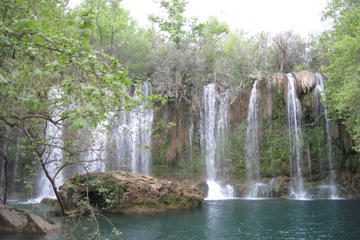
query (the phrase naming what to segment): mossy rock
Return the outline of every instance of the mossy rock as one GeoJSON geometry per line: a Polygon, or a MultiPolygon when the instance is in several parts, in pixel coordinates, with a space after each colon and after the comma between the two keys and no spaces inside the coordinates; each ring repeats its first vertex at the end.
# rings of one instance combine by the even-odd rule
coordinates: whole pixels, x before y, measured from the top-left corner
{"type": "Polygon", "coordinates": [[[59,189],[68,211],[81,210],[85,209],[90,206],[98,211],[112,213],[123,213],[127,214],[134,213],[139,213],[158,212],[176,209],[181,209],[200,206],[204,198],[204,193],[196,188],[182,184],[159,179],[149,176],[133,174],[121,171],[115,172],[105,172],[91,173],[82,175],[78,175],[68,180],[68,182],[59,189]]]}

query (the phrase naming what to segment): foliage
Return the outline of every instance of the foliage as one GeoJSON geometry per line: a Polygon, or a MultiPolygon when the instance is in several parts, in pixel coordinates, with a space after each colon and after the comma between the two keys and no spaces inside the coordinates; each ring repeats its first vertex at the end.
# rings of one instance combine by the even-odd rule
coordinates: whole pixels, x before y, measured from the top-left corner
{"type": "Polygon", "coordinates": [[[73,179],[72,185],[75,191],[83,191],[80,193],[82,196],[82,200],[78,202],[78,208],[87,210],[89,205],[94,208],[101,211],[115,207],[120,201],[124,191],[123,185],[119,182],[115,183],[111,180],[113,180],[113,176],[110,174],[101,177],[94,175],[75,175],[73,179]]]}
{"type": "Polygon", "coordinates": [[[332,29],[322,35],[322,42],[327,49],[326,56],[329,60],[329,64],[324,69],[329,76],[327,83],[327,105],[332,118],[342,120],[351,136],[354,141],[354,149],[360,152],[360,112],[359,108],[355,103],[360,101],[360,60],[359,56],[360,48],[360,2],[351,0],[332,0],[324,13],[324,18],[332,21],[332,29]]]}
{"type": "MultiPolygon", "coordinates": [[[[237,31],[231,31],[228,25],[213,17],[202,23],[185,16],[187,0],[160,0],[160,6],[165,12],[164,16],[150,16],[151,21],[157,26],[149,30],[138,27],[129,12],[121,8],[121,0],[86,0],[76,9],[67,9],[67,0],[17,0],[11,1],[1,0],[0,12],[0,135],[9,135],[5,126],[21,130],[20,152],[27,155],[21,162],[27,170],[17,174],[21,181],[30,183],[31,171],[27,168],[35,168],[34,158],[46,172],[49,162],[47,153],[55,148],[61,149],[65,152],[54,176],[49,176],[52,181],[66,165],[76,165],[86,169],[88,165],[80,156],[93,148],[91,142],[96,136],[89,137],[93,130],[103,125],[108,118],[116,118],[122,111],[131,109],[144,102],[167,101],[159,95],[141,99],[130,95],[128,89],[139,89],[139,81],[151,81],[154,92],[169,96],[171,103],[166,107],[177,110],[180,103],[191,107],[191,115],[196,119],[201,108],[203,86],[211,81],[231,90],[230,102],[234,104],[235,98],[247,91],[256,79],[263,79],[275,72],[287,72],[307,69],[318,70],[322,64],[328,75],[326,101],[331,119],[344,122],[355,143],[355,150],[360,151],[360,112],[355,103],[360,100],[359,90],[360,58],[360,4],[353,0],[331,0],[324,14],[324,18],[332,21],[332,29],[319,36],[311,36],[309,43],[293,32],[284,32],[273,35],[264,32],[253,35],[237,31]],[[63,132],[64,145],[58,143],[55,136],[46,136],[46,130],[50,125],[63,132]]],[[[163,144],[153,145],[153,168],[156,175],[163,177],[175,177],[179,179],[199,177],[203,174],[200,143],[194,140],[190,149],[183,137],[176,146],[177,155],[174,161],[166,161],[166,154],[174,139],[161,139],[163,144]]],[[[286,130],[286,114],[274,108],[272,119],[264,120],[264,134],[262,141],[261,175],[273,175],[287,174],[288,164],[288,146],[286,130]]],[[[243,122],[233,128],[229,153],[234,167],[232,173],[245,177],[244,142],[246,127],[243,122]]],[[[311,159],[324,154],[326,149],[320,145],[316,136],[324,133],[316,128],[305,131],[305,145],[312,151],[311,159]]],[[[16,159],[15,137],[11,135],[8,148],[9,169],[14,169],[12,159],[16,159]]],[[[184,133],[189,123],[184,121],[177,124],[184,133]]],[[[159,131],[160,136],[173,134],[165,131],[159,131]]],[[[113,191],[105,188],[98,196],[113,191]]],[[[347,165],[358,166],[353,158],[347,165]]],[[[82,202],[85,206],[90,206],[89,200],[82,202]]],[[[177,131],[174,136],[180,138],[177,131]]]]}
{"type": "Polygon", "coordinates": [[[188,21],[184,14],[187,3],[187,0],[160,0],[160,6],[165,9],[167,16],[162,18],[158,16],[150,16],[151,21],[158,24],[161,31],[167,33],[167,37],[171,42],[175,43],[178,48],[185,38],[187,33],[185,29],[188,25],[188,21]]]}
{"type": "Polygon", "coordinates": [[[270,49],[269,42],[269,35],[265,33],[261,33],[252,37],[248,38],[244,33],[240,32],[241,33],[233,33],[229,34],[226,40],[224,47],[225,58],[221,66],[224,70],[229,79],[229,83],[233,86],[245,87],[246,84],[252,85],[251,76],[256,74],[261,71],[267,72],[269,70],[267,60],[270,49]]]}
{"type": "Polygon", "coordinates": [[[153,73],[151,77],[154,85],[154,90],[159,93],[166,95],[171,98],[176,100],[176,104],[182,100],[190,103],[191,89],[190,77],[194,75],[200,63],[196,48],[188,46],[184,46],[181,50],[175,46],[162,41],[159,38],[156,42],[156,48],[152,49],[151,48],[149,65],[153,73]]]}
{"type": "Polygon", "coordinates": [[[72,126],[73,130],[94,127],[104,118],[109,109],[113,109],[118,106],[118,100],[128,96],[125,87],[131,85],[132,81],[126,77],[126,71],[122,71],[117,60],[94,50],[90,47],[88,36],[84,35],[88,22],[89,13],[84,13],[79,20],[64,15],[65,7],[61,1],[51,1],[47,2],[39,1],[36,9],[37,15],[27,12],[16,11],[22,7],[14,3],[8,6],[8,16],[2,23],[2,40],[8,42],[1,49],[4,56],[2,63],[1,102],[2,107],[1,118],[4,122],[20,126],[27,130],[25,119],[32,119],[49,120],[55,123],[60,120],[54,119],[58,108],[63,110],[59,117],[63,120],[68,119],[72,126]],[[54,96],[49,96],[49,91],[53,88],[58,89],[54,96]],[[22,20],[26,23],[19,24],[22,20]]]}
{"type": "Polygon", "coordinates": [[[146,77],[150,74],[147,65],[147,54],[152,44],[154,35],[152,30],[147,30],[137,27],[136,23],[131,17],[128,11],[121,8],[121,0],[87,0],[73,11],[72,15],[77,16],[81,14],[81,12],[89,12],[91,16],[89,22],[91,23],[90,28],[90,41],[92,46],[97,49],[117,58],[122,65],[126,68],[130,76],[136,79],[146,80],[146,77]]]}
{"type": "Polygon", "coordinates": [[[231,132],[230,140],[231,148],[230,153],[230,157],[232,161],[231,165],[233,166],[232,175],[234,175],[239,179],[243,178],[244,180],[246,177],[246,168],[245,149],[245,145],[246,127],[244,123],[240,124],[237,128],[232,131],[231,132]]]}
{"type": "Polygon", "coordinates": [[[208,78],[216,80],[216,76],[217,72],[221,72],[221,70],[217,67],[218,61],[221,57],[223,50],[223,43],[224,37],[230,32],[229,28],[226,23],[220,22],[216,17],[210,17],[206,22],[200,25],[200,30],[198,38],[198,44],[201,49],[200,53],[203,58],[203,73],[208,78]]]}
{"type": "Polygon", "coordinates": [[[183,104],[176,106],[169,102],[167,105],[169,112],[166,109],[162,109],[157,116],[162,120],[157,120],[158,122],[169,121],[169,120],[174,121],[177,123],[169,122],[172,123],[169,127],[162,127],[157,129],[152,133],[156,135],[153,139],[152,156],[152,171],[154,175],[161,178],[183,180],[187,179],[192,181],[195,179],[199,179],[203,173],[202,170],[202,162],[199,143],[195,133],[191,142],[192,146],[190,146],[188,125],[191,125],[190,120],[192,117],[188,109],[189,105],[183,104]]]}
{"type": "MultiPolygon", "coordinates": [[[[36,0],[19,0],[15,1],[2,1],[0,12],[1,16],[0,27],[0,114],[1,128],[5,125],[16,128],[21,129],[38,161],[51,183],[57,196],[56,185],[54,179],[65,166],[75,164],[87,168],[77,157],[82,152],[89,151],[91,144],[84,148],[78,148],[74,146],[76,141],[83,144],[87,141],[79,138],[79,130],[90,131],[106,121],[110,112],[114,118],[123,111],[128,110],[141,103],[149,101],[162,98],[154,95],[147,99],[129,95],[128,88],[134,84],[121,65],[118,59],[105,53],[112,54],[113,49],[112,34],[117,25],[110,25],[111,33],[110,48],[103,49],[109,44],[104,40],[96,50],[92,44],[93,40],[94,20],[104,11],[113,10],[116,17],[126,16],[122,11],[118,12],[118,1],[112,1],[111,9],[107,8],[107,1],[102,1],[104,9],[99,10],[98,6],[81,8],[74,12],[67,10],[67,1],[59,0],[46,1],[36,0]],[[46,167],[51,161],[49,152],[56,148],[66,152],[54,175],[50,176],[46,167]],[[51,125],[63,133],[65,143],[58,142],[56,135],[46,135],[46,129],[51,125]]],[[[103,37],[108,37],[109,33],[104,30],[103,37]]]]}
{"type": "Polygon", "coordinates": [[[291,31],[279,33],[273,38],[274,46],[274,51],[271,57],[271,63],[276,70],[277,68],[280,72],[287,73],[293,71],[295,66],[307,65],[308,62],[306,50],[307,45],[305,41],[301,37],[300,35],[296,34],[291,31]]]}
{"type": "Polygon", "coordinates": [[[174,99],[178,103],[182,101],[191,102],[192,88],[193,78],[198,75],[202,60],[198,49],[194,43],[200,29],[200,25],[196,24],[196,20],[189,20],[184,15],[187,2],[184,0],[162,0],[159,5],[166,10],[166,17],[150,16],[150,20],[158,25],[160,32],[154,39],[153,45],[149,52],[148,56],[152,82],[154,83],[155,91],[165,94],[174,99]]]}
{"type": "Polygon", "coordinates": [[[287,118],[285,108],[278,104],[282,101],[281,100],[280,96],[277,96],[276,102],[274,103],[274,107],[271,118],[264,121],[263,129],[264,133],[263,141],[262,141],[260,149],[262,149],[261,160],[261,174],[265,176],[273,176],[288,175],[289,157],[288,129],[287,124],[287,118]]]}

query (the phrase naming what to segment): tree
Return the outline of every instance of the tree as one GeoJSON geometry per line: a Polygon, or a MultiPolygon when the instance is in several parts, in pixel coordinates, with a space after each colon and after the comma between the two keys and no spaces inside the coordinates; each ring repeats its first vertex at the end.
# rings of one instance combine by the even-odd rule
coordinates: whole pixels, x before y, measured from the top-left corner
{"type": "Polygon", "coordinates": [[[259,72],[270,72],[269,59],[272,48],[270,44],[270,34],[266,33],[261,33],[253,36],[247,37],[244,32],[230,33],[226,40],[224,47],[225,59],[221,62],[220,66],[229,78],[229,83],[236,88],[231,89],[236,95],[239,90],[245,86],[244,84],[252,84],[252,80],[257,77],[259,72]]]}
{"type": "Polygon", "coordinates": [[[328,65],[323,68],[328,75],[330,79],[327,81],[326,100],[332,118],[342,120],[354,141],[354,147],[356,151],[360,151],[360,109],[355,103],[360,101],[360,19],[360,2],[353,0],[332,0],[329,3],[323,17],[331,21],[332,25],[331,29],[323,34],[321,38],[324,47],[327,51],[325,54],[329,61],[328,65]]]}
{"type": "Polygon", "coordinates": [[[79,16],[82,12],[91,12],[90,43],[94,48],[117,58],[122,66],[128,71],[129,76],[135,79],[145,80],[150,76],[147,56],[153,41],[154,35],[153,30],[145,30],[137,26],[135,20],[132,19],[128,11],[121,8],[121,0],[86,0],[71,13],[75,16],[79,16]]]}
{"type": "Polygon", "coordinates": [[[224,23],[219,21],[216,17],[210,17],[206,22],[200,25],[200,30],[198,36],[199,40],[198,44],[201,50],[201,54],[204,59],[204,68],[205,68],[203,73],[208,77],[213,77],[210,75],[216,75],[216,66],[217,60],[223,53],[223,48],[224,40],[226,36],[230,31],[228,26],[224,23]]]}
{"type": "Polygon", "coordinates": [[[5,153],[0,148],[0,156],[4,161],[4,165],[3,169],[4,173],[4,182],[3,195],[3,199],[0,199],[1,202],[5,205],[7,203],[8,185],[8,165],[9,161],[5,153]]]}
{"type": "Polygon", "coordinates": [[[185,9],[187,2],[184,0],[162,0],[160,3],[162,8],[166,10],[167,16],[162,18],[157,16],[151,16],[150,19],[159,26],[161,32],[165,34],[166,39],[163,39],[162,36],[155,38],[154,44],[149,52],[149,64],[152,74],[152,80],[155,86],[155,90],[172,98],[178,103],[184,100],[190,103],[191,89],[191,77],[199,65],[199,51],[195,43],[197,35],[200,30],[200,25],[196,24],[196,20],[190,21],[184,15],[185,9]]]}
{"type": "Polygon", "coordinates": [[[274,50],[272,57],[272,65],[276,68],[281,72],[291,72],[295,66],[299,65],[306,64],[307,60],[306,48],[306,44],[304,40],[299,35],[295,34],[291,31],[280,33],[273,38],[274,45],[274,50]]]}
{"type": "Polygon", "coordinates": [[[159,93],[167,96],[176,100],[176,104],[182,101],[190,102],[191,90],[191,78],[197,70],[200,63],[198,50],[194,47],[189,45],[188,46],[184,46],[180,49],[175,45],[164,42],[159,38],[156,43],[156,47],[152,48],[149,55],[149,65],[152,70],[152,81],[154,85],[154,90],[159,93]]]}
{"type": "Polygon", "coordinates": [[[187,33],[185,29],[188,21],[184,15],[185,9],[187,4],[187,0],[160,0],[160,6],[166,10],[167,16],[163,18],[156,16],[150,16],[151,21],[158,24],[161,31],[166,32],[168,38],[171,42],[175,43],[177,47],[180,47],[180,44],[184,39],[187,33]]]}
{"type": "Polygon", "coordinates": [[[82,129],[90,130],[95,128],[106,119],[108,113],[112,112],[115,116],[125,109],[130,109],[140,101],[128,95],[127,87],[133,84],[120,64],[118,60],[102,52],[93,49],[90,42],[93,14],[91,9],[86,9],[75,15],[66,11],[67,1],[57,0],[47,1],[33,0],[1,1],[0,17],[0,56],[0,122],[1,126],[5,125],[22,130],[28,141],[32,150],[36,154],[36,158],[50,182],[60,205],[63,214],[66,214],[56,186],[55,178],[66,166],[76,164],[83,164],[72,157],[77,155],[81,150],[71,147],[74,140],[82,141],[77,137],[76,132],[82,129]],[[47,167],[52,161],[46,161],[47,152],[57,148],[67,152],[68,159],[62,159],[61,163],[57,168],[55,174],[51,175],[47,167]],[[56,135],[46,136],[46,130],[50,124],[67,131],[67,142],[63,144],[58,143],[56,135]]]}

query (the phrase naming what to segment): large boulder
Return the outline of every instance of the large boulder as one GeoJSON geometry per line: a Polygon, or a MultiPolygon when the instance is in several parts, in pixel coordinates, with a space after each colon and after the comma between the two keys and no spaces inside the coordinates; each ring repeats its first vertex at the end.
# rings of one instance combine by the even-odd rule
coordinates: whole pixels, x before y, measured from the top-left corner
{"type": "Polygon", "coordinates": [[[172,209],[182,209],[196,207],[200,206],[204,198],[204,193],[197,188],[144,175],[133,174],[121,171],[114,172],[100,172],[77,175],[70,179],[60,189],[60,193],[65,204],[67,211],[75,212],[79,210],[88,203],[94,208],[103,212],[128,214],[137,213],[143,213],[160,212],[172,209]]]}
{"type": "Polygon", "coordinates": [[[31,211],[23,209],[19,209],[12,207],[6,205],[0,204],[0,232],[17,233],[26,233],[41,234],[45,234],[57,230],[56,226],[49,223],[45,220],[38,216],[32,213],[31,211]]]}

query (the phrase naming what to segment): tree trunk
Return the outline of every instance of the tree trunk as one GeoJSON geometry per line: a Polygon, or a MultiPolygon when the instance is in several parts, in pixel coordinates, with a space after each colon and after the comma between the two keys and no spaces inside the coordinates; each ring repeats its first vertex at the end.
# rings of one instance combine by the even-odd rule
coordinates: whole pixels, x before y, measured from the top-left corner
{"type": "Polygon", "coordinates": [[[108,55],[112,56],[113,52],[114,37],[114,32],[113,27],[112,25],[111,39],[110,54],[108,55]]]}
{"type": "Polygon", "coordinates": [[[281,47],[282,55],[282,59],[280,72],[283,73],[284,71],[286,60],[286,53],[284,49],[282,48],[281,47]]]}
{"type": "Polygon", "coordinates": [[[46,176],[50,182],[53,190],[59,203],[62,215],[65,216],[65,209],[64,204],[58,192],[55,181],[55,176],[53,179],[50,175],[47,170],[45,165],[43,161],[41,159],[41,165],[44,172],[46,176]]]}
{"type": "Polygon", "coordinates": [[[100,40],[100,46],[102,50],[103,48],[103,35],[101,27],[99,23],[98,16],[97,14],[96,19],[96,24],[99,32],[100,40]]]}
{"type": "Polygon", "coordinates": [[[46,151],[39,151],[35,142],[32,134],[26,129],[22,126],[20,126],[20,127],[26,135],[30,141],[33,149],[35,153],[36,153],[38,157],[42,168],[46,176],[50,182],[52,186],[52,188],[56,196],[58,203],[59,203],[62,215],[64,216],[66,215],[65,212],[64,204],[57,190],[56,186],[55,181],[50,175],[46,168],[46,166],[42,159],[43,153],[46,151]]]}
{"type": "Polygon", "coordinates": [[[8,185],[8,171],[7,173],[8,165],[8,160],[4,152],[0,150],[0,154],[2,158],[3,158],[5,162],[4,163],[4,176],[5,180],[4,187],[3,199],[2,201],[5,206],[6,204],[7,199],[8,185]]]}

